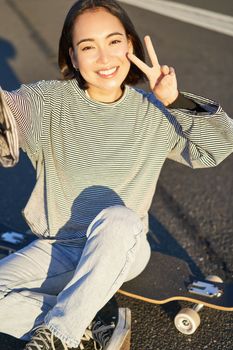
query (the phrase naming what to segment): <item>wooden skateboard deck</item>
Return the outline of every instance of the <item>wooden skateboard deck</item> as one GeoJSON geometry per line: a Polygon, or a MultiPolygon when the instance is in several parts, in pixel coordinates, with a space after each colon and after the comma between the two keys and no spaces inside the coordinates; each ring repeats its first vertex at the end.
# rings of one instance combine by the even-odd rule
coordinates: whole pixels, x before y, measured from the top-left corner
{"type": "Polygon", "coordinates": [[[176,257],[166,255],[158,251],[152,251],[152,255],[148,264],[144,271],[136,278],[123,284],[119,292],[130,297],[156,304],[164,304],[171,301],[178,300],[183,300],[195,303],[202,304],[211,308],[227,311],[233,311],[233,283],[219,283],[197,278],[198,277],[194,276],[186,262],[176,257]]]}

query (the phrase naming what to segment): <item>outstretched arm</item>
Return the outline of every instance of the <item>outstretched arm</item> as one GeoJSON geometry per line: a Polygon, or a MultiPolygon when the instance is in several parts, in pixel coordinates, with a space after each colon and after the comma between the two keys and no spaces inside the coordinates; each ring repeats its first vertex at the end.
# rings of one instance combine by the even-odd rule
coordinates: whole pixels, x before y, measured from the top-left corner
{"type": "Polygon", "coordinates": [[[19,141],[17,129],[15,120],[4,99],[0,90],[0,164],[4,167],[12,167],[18,162],[19,158],[19,141]]]}
{"type": "Polygon", "coordinates": [[[35,167],[40,149],[40,138],[42,130],[42,123],[44,112],[43,82],[39,82],[35,84],[22,85],[18,90],[10,92],[0,89],[0,103],[1,107],[0,112],[0,165],[7,167],[13,166],[18,162],[19,148],[26,152],[35,167]]]}

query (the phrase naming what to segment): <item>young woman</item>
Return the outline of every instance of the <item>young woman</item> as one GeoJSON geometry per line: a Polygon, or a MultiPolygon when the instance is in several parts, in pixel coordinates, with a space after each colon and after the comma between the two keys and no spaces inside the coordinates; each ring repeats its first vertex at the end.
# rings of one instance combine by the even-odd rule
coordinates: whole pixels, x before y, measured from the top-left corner
{"type": "Polygon", "coordinates": [[[134,278],[145,268],[150,256],[150,249],[146,237],[148,226],[147,216],[161,168],[167,156],[193,168],[215,166],[230,154],[233,148],[233,122],[216,103],[205,98],[178,91],[175,70],[168,66],[160,66],[150,38],[146,35],[145,43],[152,65],[145,64],[142,45],[132,23],[123,9],[114,0],[79,0],[71,8],[65,20],[59,47],[59,65],[64,79],[60,81],[43,81],[30,85],[22,85],[19,90],[11,92],[1,91],[1,163],[5,166],[13,166],[18,160],[18,147],[26,151],[36,170],[37,182],[30,199],[24,211],[25,218],[38,239],[22,250],[0,261],[0,331],[28,341],[25,350],[82,348],[81,339],[87,328],[99,349],[128,349],[127,341],[119,336],[129,312],[123,308],[119,314],[99,312],[125,281],[134,278]],[[144,78],[148,80],[151,93],[131,87],[144,78]]]}

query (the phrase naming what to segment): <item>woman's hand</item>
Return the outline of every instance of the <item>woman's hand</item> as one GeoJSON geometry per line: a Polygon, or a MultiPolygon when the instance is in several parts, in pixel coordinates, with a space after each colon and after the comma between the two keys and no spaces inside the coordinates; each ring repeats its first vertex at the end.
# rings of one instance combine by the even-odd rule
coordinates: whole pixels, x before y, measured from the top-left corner
{"type": "Polygon", "coordinates": [[[145,43],[148,53],[150,59],[152,64],[152,68],[139,59],[133,54],[128,53],[128,59],[134,63],[147,77],[149,81],[150,87],[156,97],[166,106],[174,102],[178,96],[179,92],[178,92],[176,75],[174,68],[170,67],[166,65],[160,66],[160,65],[151,40],[149,36],[144,36],[145,43]]]}

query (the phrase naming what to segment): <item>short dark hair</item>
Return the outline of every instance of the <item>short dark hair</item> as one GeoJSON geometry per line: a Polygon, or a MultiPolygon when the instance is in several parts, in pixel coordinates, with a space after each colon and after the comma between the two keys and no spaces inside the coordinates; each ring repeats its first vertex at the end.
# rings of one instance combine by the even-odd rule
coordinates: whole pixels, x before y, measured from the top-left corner
{"type": "MultiPolygon", "coordinates": [[[[74,24],[77,17],[88,10],[95,10],[99,8],[103,8],[119,19],[125,30],[127,37],[131,40],[135,55],[140,59],[144,61],[145,57],[143,46],[141,41],[134,27],[134,26],[126,12],[115,0],[77,0],[70,9],[65,19],[59,43],[58,62],[63,79],[68,80],[76,78],[81,89],[87,89],[87,84],[81,74],[73,67],[69,53],[69,49],[73,47],[72,38],[74,24]]],[[[132,63],[128,74],[123,84],[134,85],[141,81],[143,81],[145,77],[143,72],[135,65],[132,63]]]]}

